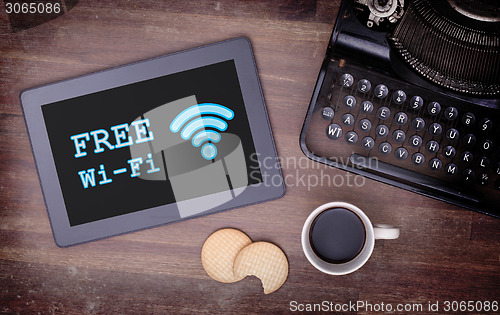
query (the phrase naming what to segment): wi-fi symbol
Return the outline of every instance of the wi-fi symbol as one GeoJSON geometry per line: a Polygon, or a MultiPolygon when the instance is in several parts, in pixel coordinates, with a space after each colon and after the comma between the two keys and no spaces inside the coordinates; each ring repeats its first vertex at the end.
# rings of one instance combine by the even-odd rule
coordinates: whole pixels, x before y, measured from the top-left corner
{"type": "Polygon", "coordinates": [[[217,154],[217,149],[214,143],[218,143],[221,138],[220,133],[214,130],[206,129],[211,128],[221,131],[225,131],[228,126],[227,122],[219,117],[209,116],[200,116],[203,115],[216,115],[228,120],[234,119],[234,112],[230,109],[222,105],[211,103],[204,103],[192,106],[184,110],[174,118],[170,126],[170,130],[175,133],[179,132],[183,128],[180,134],[182,139],[187,140],[192,137],[191,143],[195,147],[201,147],[201,156],[207,160],[211,160],[215,158],[217,154]],[[201,144],[208,141],[203,145],[201,144]]]}

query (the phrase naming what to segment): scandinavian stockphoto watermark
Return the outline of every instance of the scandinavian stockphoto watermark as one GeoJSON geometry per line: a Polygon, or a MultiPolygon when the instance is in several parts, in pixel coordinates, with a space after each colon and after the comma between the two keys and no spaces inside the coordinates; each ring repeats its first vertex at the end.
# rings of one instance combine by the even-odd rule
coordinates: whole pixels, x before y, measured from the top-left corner
{"type": "Polygon", "coordinates": [[[298,302],[294,300],[289,302],[289,311],[294,312],[357,312],[380,313],[423,313],[427,314],[432,313],[440,313],[444,312],[449,313],[478,312],[490,313],[491,312],[495,313],[499,311],[499,301],[429,301],[422,303],[391,303],[379,302],[375,303],[360,300],[356,301],[350,301],[343,303],[328,301],[324,301],[317,303],[298,302]]]}
{"type": "MultiPolygon", "coordinates": [[[[296,156],[274,158],[270,157],[262,157],[258,152],[250,156],[251,161],[255,162],[250,173],[250,178],[257,180],[261,176],[264,184],[270,186],[280,186],[284,183],[288,187],[306,187],[308,191],[316,187],[363,187],[366,183],[366,177],[348,172],[334,173],[331,171],[337,168],[332,166],[316,162],[306,157],[294,157],[296,156]],[[275,169],[280,167],[283,171],[283,177],[277,175],[271,176],[264,170],[275,169]]],[[[363,165],[369,165],[375,169],[378,165],[378,158],[366,157],[363,165]]],[[[328,159],[334,163],[343,166],[348,165],[349,160],[335,157],[328,159]]]]}
{"type": "Polygon", "coordinates": [[[12,32],[19,32],[42,24],[53,20],[65,14],[78,4],[79,0],[3,0],[3,8],[0,3],[0,8],[8,17],[12,32]]]}

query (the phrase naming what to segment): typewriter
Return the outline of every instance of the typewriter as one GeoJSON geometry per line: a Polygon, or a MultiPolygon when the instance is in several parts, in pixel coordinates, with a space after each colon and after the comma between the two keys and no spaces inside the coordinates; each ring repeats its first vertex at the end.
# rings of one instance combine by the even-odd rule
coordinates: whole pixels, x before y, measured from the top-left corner
{"type": "Polygon", "coordinates": [[[314,160],[382,182],[495,217],[500,217],[500,9],[497,1],[433,0],[343,0],[311,100],[300,136],[300,144],[305,155],[314,160]]]}

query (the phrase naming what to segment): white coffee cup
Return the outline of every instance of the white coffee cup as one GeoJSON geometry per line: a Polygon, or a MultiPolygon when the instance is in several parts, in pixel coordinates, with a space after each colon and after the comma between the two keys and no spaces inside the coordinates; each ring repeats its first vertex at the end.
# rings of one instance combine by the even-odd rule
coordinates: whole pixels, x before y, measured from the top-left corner
{"type": "Polygon", "coordinates": [[[370,257],[373,251],[375,239],[395,239],[399,237],[399,229],[395,226],[384,224],[375,224],[374,226],[364,212],[357,207],[351,204],[343,202],[331,202],[322,205],[313,211],[306,220],[302,230],[301,240],[303,249],[306,256],[310,263],[319,270],[325,273],[333,275],[344,275],[355,271],[362,267],[370,257]],[[317,240],[325,234],[327,239],[321,238],[321,243],[317,240]],[[312,243],[311,238],[316,238],[312,243]],[[336,228],[330,230],[330,226],[336,228]],[[315,247],[314,242],[318,243],[315,247]],[[364,228],[364,237],[362,232],[364,228]],[[345,257],[341,258],[345,253],[345,257]]]}

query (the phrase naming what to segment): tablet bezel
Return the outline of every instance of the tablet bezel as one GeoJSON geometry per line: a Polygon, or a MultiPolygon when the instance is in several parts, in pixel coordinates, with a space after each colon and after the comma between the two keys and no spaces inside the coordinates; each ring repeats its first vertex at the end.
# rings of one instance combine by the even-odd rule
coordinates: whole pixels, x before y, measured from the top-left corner
{"type": "MultiPolygon", "coordinates": [[[[70,225],[42,112],[42,106],[56,102],[164,76],[229,60],[234,61],[253,139],[262,174],[263,182],[249,186],[237,197],[223,204],[189,218],[200,216],[282,197],[286,191],[278,160],[250,41],[244,37],[237,38],[134,63],[26,90],[21,93],[20,97],[37,169],[55,241],[58,246],[63,247],[182,220],[176,210],[176,204],[169,204],[73,226],[70,225]]],[[[217,197],[218,193],[185,201],[193,206],[202,205],[217,197]]]]}

